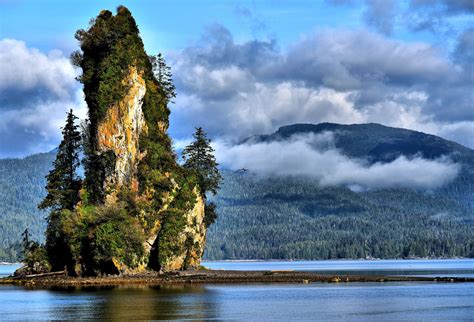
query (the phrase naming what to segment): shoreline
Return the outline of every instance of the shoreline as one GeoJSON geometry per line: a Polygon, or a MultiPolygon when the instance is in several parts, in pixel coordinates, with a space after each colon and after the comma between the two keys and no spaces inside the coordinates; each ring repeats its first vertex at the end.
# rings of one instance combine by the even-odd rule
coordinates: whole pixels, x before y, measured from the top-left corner
{"type": "Polygon", "coordinates": [[[172,272],[165,274],[161,274],[150,272],[139,274],[118,276],[96,277],[79,277],[57,276],[31,277],[8,277],[0,278],[0,285],[15,285],[33,287],[60,287],[83,286],[99,286],[140,285],[150,286],[166,284],[239,284],[256,283],[267,284],[276,283],[297,284],[320,283],[340,283],[363,282],[436,282],[447,283],[474,282],[474,278],[462,277],[431,277],[409,276],[381,276],[346,275],[340,274],[328,275],[309,272],[281,271],[238,271],[216,270],[202,270],[197,271],[188,271],[172,272]]]}
{"type": "Polygon", "coordinates": [[[345,258],[323,259],[231,259],[211,260],[203,259],[202,262],[218,263],[221,262],[259,262],[319,262],[356,261],[364,262],[367,261],[413,261],[417,260],[421,261],[444,260],[474,260],[474,257],[415,257],[411,258],[345,258]]]}
{"type": "MultiPolygon", "coordinates": [[[[250,262],[248,263],[257,262],[319,262],[346,261],[350,262],[354,261],[358,261],[362,262],[367,261],[413,261],[417,260],[421,261],[428,260],[474,260],[474,257],[413,257],[409,258],[345,258],[323,259],[220,259],[216,260],[210,259],[203,259],[202,262],[217,263],[237,263],[241,262],[243,263],[250,262]]],[[[0,266],[17,265],[22,265],[22,262],[0,262],[0,266]]]]}

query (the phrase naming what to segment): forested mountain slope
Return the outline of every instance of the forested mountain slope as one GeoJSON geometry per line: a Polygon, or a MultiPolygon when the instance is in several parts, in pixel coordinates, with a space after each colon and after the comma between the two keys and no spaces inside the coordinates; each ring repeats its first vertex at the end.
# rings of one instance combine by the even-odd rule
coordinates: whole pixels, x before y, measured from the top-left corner
{"type": "MultiPolygon", "coordinates": [[[[408,130],[385,127],[377,124],[343,125],[323,123],[318,125],[302,124],[283,127],[271,135],[257,136],[246,139],[245,143],[285,141],[296,134],[334,132],[334,146],[348,156],[367,159],[371,163],[391,161],[402,155],[409,157],[419,155],[427,159],[434,159],[443,155],[448,156],[460,166],[460,172],[454,180],[443,186],[430,191],[405,188],[390,188],[355,191],[343,186],[331,186],[321,187],[313,178],[260,176],[251,169],[244,171],[223,170],[224,182],[220,191],[214,199],[218,206],[219,218],[209,230],[205,256],[210,259],[293,258],[303,259],[330,258],[361,258],[365,257],[392,258],[416,256],[449,257],[474,257],[474,151],[453,142],[434,136],[408,130]]],[[[43,216],[36,209],[36,204],[43,196],[44,177],[55,155],[51,153],[37,155],[21,160],[0,160],[0,231],[3,248],[19,240],[20,233],[27,225],[33,232],[35,238],[41,238],[44,227],[43,216]]],[[[4,255],[1,259],[12,258],[4,255]]]]}
{"type": "Polygon", "coordinates": [[[347,188],[339,187],[320,188],[313,180],[297,178],[261,178],[251,173],[226,171],[224,174],[225,182],[216,200],[220,216],[209,232],[205,256],[210,259],[246,259],[250,258],[289,259],[363,258],[367,257],[384,258],[395,258],[415,256],[424,257],[474,257],[473,217],[469,210],[450,198],[404,189],[391,189],[363,192],[354,192],[347,188]]]}
{"type": "Polygon", "coordinates": [[[345,125],[330,123],[322,123],[318,124],[297,124],[281,127],[275,133],[268,135],[252,136],[243,142],[261,142],[284,141],[296,135],[330,133],[334,134],[334,147],[350,157],[366,159],[371,163],[383,162],[390,162],[401,156],[412,157],[418,156],[427,159],[436,159],[445,155],[461,167],[459,175],[451,182],[436,191],[441,195],[455,199],[474,210],[474,151],[457,143],[432,135],[405,129],[389,127],[374,123],[368,124],[361,124],[345,125]]]}
{"type": "Polygon", "coordinates": [[[369,164],[390,162],[401,156],[431,160],[445,156],[459,166],[459,172],[455,179],[440,187],[428,190],[404,188],[369,189],[357,192],[343,186],[321,187],[313,178],[266,176],[261,176],[248,169],[224,172],[225,182],[216,200],[221,217],[210,231],[206,257],[216,259],[269,258],[298,258],[302,259],[329,258],[362,258],[366,257],[391,258],[418,256],[446,257],[461,256],[474,257],[474,151],[458,144],[435,136],[408,130],[387,127],[377,124],[344,125],[323,123],[318,125],[308,124],[297,124],[283,127],[273,134],[250,137],[240,144],[252,144],[289,141],[297,135],[332,133],[331,148],[342,152],[345,156],[367,160],[369,164]]]}
{"type": "Polygon", "coordinates": [[[48,172],[55,157],[55,152],[43,153],[30,156],[23,159],[0,159],[0,260],[15,260],[19,249],[18,244],[20,240],[20,236],[24,229],[28,228],[36,240],[43,241],[46,223],[44,218],[46,214],[38,210],[37,205],[45,196],[45,188],[46,183],[45,176],[48,172]]]}

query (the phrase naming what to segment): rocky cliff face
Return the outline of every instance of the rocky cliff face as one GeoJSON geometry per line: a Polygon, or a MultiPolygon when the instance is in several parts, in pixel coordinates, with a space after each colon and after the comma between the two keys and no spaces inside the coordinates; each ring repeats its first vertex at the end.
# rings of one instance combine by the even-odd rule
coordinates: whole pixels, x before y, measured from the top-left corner
{"type": "Polygon", "coordinates": [[[105,117],[99,124],[97,136],[98,148],[100,152],[113,151],[115,158],[113,173],[109,173],[105,181],[105,190],[110,193],[107,196],[110,202],[115,196],[112,192],[117,190],[124,184],[129,185],[136,190],[138,184],[136,180],[137,170],[137,165],[140,159],[139,139],[141,134],[147,131],[147,127],[145,121],[142,109],[143,101],[146,91],[146,85],[141,73],[138,72],[136,67],[131,66],[129,73],[123,81],[128,89],[128,92],[123,99],[113,105],[108,109],[105,117]]]}
{"type": "MultiPolygon", "coordinates": [[[[165,225],[167,225],[166,218],[154,222],[153,227],[148,235],[144,245],[145,253],[149,263],[148,268],[163,271],[169,271],[187,269],[191,269],[199,267],[201,259],[203,255],[205,246],[207,229],[205,222],[205,202],[199,193],[196,187],[193,191],[195,199],[193,208],[184,213],[184,227],[171,236],[172,240],[174,252],[170,254],[163,254],[162,245],[169,242],[169,234],[166,233],[165,225]]],[[[174,201],[174,197],[170,197],[166,201],[160,211],[162,213],[167,211],[174,201]]],[[[174,193],[180,189],[176,184],[174,193]]]]}

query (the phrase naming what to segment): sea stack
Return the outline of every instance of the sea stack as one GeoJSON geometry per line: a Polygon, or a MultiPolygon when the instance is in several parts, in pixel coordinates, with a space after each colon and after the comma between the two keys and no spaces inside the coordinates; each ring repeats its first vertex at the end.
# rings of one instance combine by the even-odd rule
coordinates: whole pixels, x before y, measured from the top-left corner
{"type": "MultiPolygon", "coordinates": [[[[110,251],[110,256],[98,256],[92,251],[85,249],[86,256],[81,255],[77,262],[77,274],[92,274],[134,272],[150,269],[160,271],[178,270],[197,267],[204,250],[206,231],[204,220],[204,201],[194,177],[177,163],[167,131],[169,114],[168,101],[153,73],[152,66],[145,50],[135,21],[127,8],[119,6],[115,15],[105,9],[94,19],[87,30],[79,30],[76,34],[81,50],[72,55],[72,61],[84,71],[79,79],[83,84],[89,119],[86,125],[85,172],[84,188],[81,193],[81,201],[76,212],[84,213],[86,209],[117,208],[126,213],[139,238],[132,240],[142,240],[141,249],[134,241],[132,249],[125,243],[110,251]]],[[[95,222],[88,231],[92,243],[101,236],[101,232],[108,227],[95,222]]]]}

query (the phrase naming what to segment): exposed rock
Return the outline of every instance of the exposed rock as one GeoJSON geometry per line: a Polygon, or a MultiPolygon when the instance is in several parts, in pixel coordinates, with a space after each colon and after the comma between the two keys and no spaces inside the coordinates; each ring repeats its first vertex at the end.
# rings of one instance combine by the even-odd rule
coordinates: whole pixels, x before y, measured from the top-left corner
{"type": "Polygon", "coordinates": [[[179,244],[184,244],[184,251],[166,260],[168,261],[161,266],[161,270],[166,271],[180,270],[198,268],[200,264],[200,261],[204,251],[206,232],[206,226],[204,220],[204,201],[197,191],[195,188],[196,198],[196,202],[192,210],[186,214],[186,226],[182,233],[177,238],[179,244]]]}
{"type": "Polygon", "coordinates": [[[137,187],[131,182],[136,179],[137,164],[140,159],[139,151],[139,138],[141,133],[146,131],[147,129],[142,110],[143,99],[146,92],[146,88],[145,81],[135,67],[131,67],[129,75],[123,82],[129,86],[128,94],[120,101],[109,108],[103,121],[99,124],[98,131],[98,144],[100,152],[113,151],[115,155],[115,165],[114,172],[105,179],[106,191],[112,191],[116,190],[125,184],[131,184],[132,187],[137,187]]]}
{"type": "Polygon", "coordinates": [[[36,261],[30,266],[25,265],[19,268],[14,272],[14,276],[17,277],[22,277],[30,275],[47,273],[51,271],[51,267],[48,262],[42,261],[36,261]]]}

